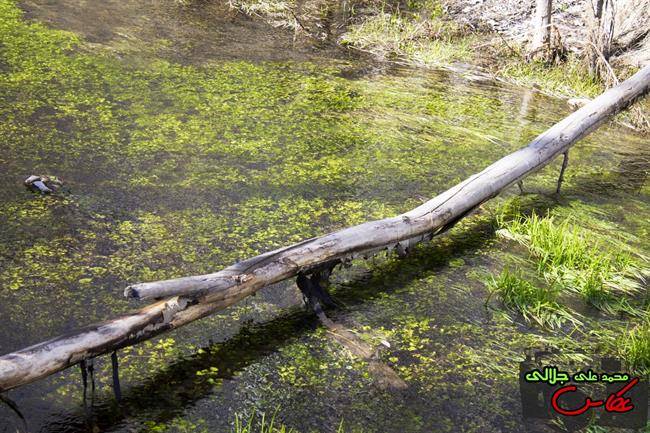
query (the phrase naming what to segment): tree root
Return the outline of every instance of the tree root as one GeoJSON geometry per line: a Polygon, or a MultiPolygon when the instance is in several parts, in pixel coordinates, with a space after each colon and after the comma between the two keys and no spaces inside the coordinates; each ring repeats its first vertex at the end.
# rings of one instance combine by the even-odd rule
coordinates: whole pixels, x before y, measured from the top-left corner
{"type": "Polygon", "coordinates": [[[377,359],[378,349],[364,341],[341,324],[335,322],[328,317],[323,310],[321,303],[330,306],[336,305],[322,283],[328,284],[329,272],[324,279],[322,273],[316,271],[309,279],[302,273],[298,275],[297,284],[307,301],[316,314],[319,320],[327,329],[330,336],[342,346],[349,350],[353,355],[367,362],[371,374],[377,385],[382,389],[404,390],[408,386],[391,367],[377,359]]]}

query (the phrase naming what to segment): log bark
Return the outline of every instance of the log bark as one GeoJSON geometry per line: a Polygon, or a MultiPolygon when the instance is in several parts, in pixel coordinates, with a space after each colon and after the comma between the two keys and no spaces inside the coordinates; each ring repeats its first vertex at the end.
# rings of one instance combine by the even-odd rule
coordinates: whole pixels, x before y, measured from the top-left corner
{"type": "Polygon", "coordinates": [[[47,376],[85,360],[123,348],[192,322],[235,303],[265,286],[320,267],[329,267],[331,263],[399,244],[404,248],[414,242],[444,231],[481,204],[514,183],[544,167],[609,117],[621,111],[650,90],[650,65],[618,86],[609,90],[534,139],[529,145],[505,157],[417,208],[396,217],[370,222],[312,239],[253,258],[212,274],[130,286],[126,291],[127,296],[145,299],[178,295],[155,303],[135,312],[103,323],[92,325],[69,334],[0,357],[0,392],[9,390],[47,376]]]}

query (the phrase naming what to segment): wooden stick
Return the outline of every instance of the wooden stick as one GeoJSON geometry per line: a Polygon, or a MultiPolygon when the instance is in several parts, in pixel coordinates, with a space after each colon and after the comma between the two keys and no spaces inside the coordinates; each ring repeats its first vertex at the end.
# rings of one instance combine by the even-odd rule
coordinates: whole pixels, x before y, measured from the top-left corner
{"type": "Polygon", "coordinates": [[[116,399],[119,403],[121,400],[121,387],[119,377],[119,364],[117,356],[117,351],[113,351],[111,355],[112,370],[113,384],[113,388],[116,399]]]}
{"type": "Polygon", "coordinates": [[[569,153],[568,149],[563,155],[564,155],[563,161],[557,183],[556,194],[560,194],[562,182],[564,177],[564,173],[568,165],[569,153]]]}
{"type": "Polygon", "coordinates": [[[213,274],[130,286],[125,292],[130,297],[152,298],[178,294],[183,295],[162,300],[133,313],[79,330],[7,355],[0,357],[0,392],[6,391],[50,375],[80,362],[139,342],[199,319],[233,304],[263,287],[329,263],[393,246],[398,243],[409,244],[437,233],[510,185],[542,168],[609,117],[621,111],[650,90],[650,67],[649,65],[618,86],[609,90],[540,135],[526,147],[507,156],[410,212],[391,218],[370,222],[306,241],[250,259],[213,274]]]}

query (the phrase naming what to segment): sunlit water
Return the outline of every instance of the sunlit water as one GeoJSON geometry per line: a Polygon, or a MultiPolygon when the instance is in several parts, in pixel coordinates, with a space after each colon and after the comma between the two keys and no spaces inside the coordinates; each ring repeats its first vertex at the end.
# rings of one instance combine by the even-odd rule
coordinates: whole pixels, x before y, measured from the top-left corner
{"type": "MultiPolygon", "coordinates": [[[[122,289],[130,283],[212,271],[263,251],[338,228],[403,211],[444,190],[522,145],[570,111],[564,102],[537,93],[445,71],[391,68],[336,49],[295,42],[293,35],[230,12],[227,7],[202,1],[185,8],[172,2],[64,1],[23,2],[27,22],[43,22],[47,26],[29,27],[19,18],[8,20],[0,50],[0,103],[2,150],[0,157],[0,353],[6,353],[137,307],[122,298],[122,289]],[[38,196],[21,185],[27,175],[43,173],[63,177],[67,186],[56,196],[38,196]]],[[[530,329],[494,319],[485,309],[485,275],[502,266],[510,247],[494,238],[493,218],[486,212],[403,260],[380,257],[334,273],[335,292],[343,308],[329,312],[336,320],[372,339],[390,342],[378,355],[408,383],[407,391],[382,390],[361,363],[334,342],[304,308],[298,291],[290,284],[280,284],[224,312],[120,353],[124,401],[117,405],[111,391],[110,359],[96,359],[96,391],[85,400],[78,367],[9,393],[25,415],[31,432],[230,431],[236,413],[277,412],[277,419],[299,431],[335,431],[343,419],[347,431],[521,431],[517,370],[530,329]]],[[[543,198],[554,190],[558,161],[526,183],[527,190],[539,194],[542,208],[584,205],[600,208],[600,216],[630,233],[632,243],[646,251],[648,191],[646,178],[650,159],[646,140],[610,122],[573,149],[563,195],[558,200],[543,198]]],[[[19,423],[7,407],[0,407],[0,431],[12,432],[19,423]]],[[[13,12],[13,3],[2,0],[3,20],[13,12]]]]}

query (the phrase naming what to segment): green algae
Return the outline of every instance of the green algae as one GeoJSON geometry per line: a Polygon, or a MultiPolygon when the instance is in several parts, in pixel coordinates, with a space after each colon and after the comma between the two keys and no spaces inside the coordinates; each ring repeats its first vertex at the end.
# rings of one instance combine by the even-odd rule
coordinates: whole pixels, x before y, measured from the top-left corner
{"type": "MultiPolygon", "coordinates": [[[[403,143],[404,132],[397,129],[401,118],[385,121],[414,97],[413,91],[387,99],[386,85],[395,88],[395,80],[372,83],[352,83],[332,76],[333,69],[307,64],[256,64],[232,62],[206,67],[183,66],[157,59],[140,68],[116,61],[107,53],[89,51],[75,35],[24,22],[11,2],[3,2],[2,56],[9,72],[2,77],[2,89],[8,103],[2,106],[2,134],[14,159],[7,163],[8,171],[16,172],[53,167],[72,185],[74,195],[54,204],[24,197],[6,204],[2,214],[35,237],[15,251],[0,280],[15,292],[37,282],[54,290],[63,287],[78,288],[89,297],[101,293],[91,288],[121,281],[148,280],[208,271],[259,252],[321,233],[326,229],[383,217],[405,208],[402,198],[394,196],[399,208],[379,201],[387,192],[421,183],[427,177],[442,185],[461,179],[451,163],[431,178],[431,169],[439,155],[452,145],[436,138],[428,143],[430,152],[408,152],[422,143],[403,143]],[[164,209],[166,195],[187,203],[204,202],[202,207],[180,211],[164,209]],[[60,237],[37,236],[53,224],[62,227],[60,237]],[[357,198],[357,190],[374,195],[378,199],[357,198]],[[328,198],[336,190],[338,198],[328,198]]],[[[500,101],[471,95],[465,99],[441,98],[435,88],[415,100],[428,116],[450,116],[465,124],[483,110],[493,116],[500,101]]],[[[112,295],[103,301],[119,310],[125,309],[112,295]]],[[[440,121],[436,129],[453,130],[440,121]]],[[[70,301],[60,309],[69,310],[76,301],[70,301]]],[[[473,155],[467,142],[465,156],[473,155]]],[[[471,162],[478,167],[483,156],[471,162]]]]}
{"type": "Polygon", "coordinates": [[[256,186],[270,174],[254,167],[272,165],[282,176],[297,160],[324,158],[348,146],[354,147],[355,131],[349,120],[331,121],[332,116],[355,108],[355,96],[346,88],[333,80],[306,75],[309,71],[316,73],[316,66],[258,65],[241,62],[228,63],[205,69],[177,65],[164,61],[152,61],[146,68],[136,69],[117,63],[106,56],[79,52],[80,41],[69,33],[49,30],[38,24],[24,24],[11,2],[3,2],[2,53],[9,72],[3,75],[3,97],[14,104],[3,106],[3,134],[12,153],[31,152],[72,167],[91,155],[102,162],[101,172],[114,174],[103,182],[165,187],[181,181],[186,188],[195,185],[194,179],[181,176],[177,166],[170,172],[164,164],[171,153],[177,158],[188,154],[189,173],[218,172],[219,176],[205,175],[206,179],[195,178],[198,187],[222,189],[238,179],[256,186]],[[127,158],[131,171],[127,173],[117,167],[127,158]],[[245,166],[236,163],[246,157],[245,166]]]}
{"type": "MultiPolygon", "coordinates": [[[[54,168],[70,184],[74,194],[64,200],[49,201],[21,195],[3,204],[3,232],[22,231],[33,235],[17,241],[0,278],[10,292],[4,300],[45,307],[48,298],[24,290],[34,284],[64,294],[78,293],[88,301],[95,294],[116,313],[126,308],[113,291],[107,293],[100,288],[119,282],[164,278],[192,272],[205,272],[270,248],[316,234],[314,222],[340,226],[342,221],[361,220],[367,207],[354,200],[336,200],[332,203],[299,197],[308,184],[313,188],[346,188],[352,164],[341,164],[341,152],[364,143],[350,114],[360,102],[351,88],[314,65],[226,63],[207,68],[176,65],[166,61],[154,61],[139,69],[110,57],[108,53],[88,51],[75,35],[24,21],[12,1],[2,2],[1,55],[7,70],[1,77],[2,98],[0,131],[7,153],[15,156],[4,165],[12,173],[54,168]],[[201,208],[167,212],[164,206],[169,200],[157,201],[162,196],[185,197],[188,203],[210,197],[201,208]],[[239,207],[235,196],[250,198],[239,207]],[[132,209],[147,202],[142,211],[132,209]],[[287,189],[296,192],[285,197],[287,189]]],[[[56,297],[60,311],[73,311],[81,302],[66,296],[56,297]]],[[[20,307],[9,314],[17,323],[25,312],[20,307]]],[[[105,313],[96,312],[83,320],[98,319],[105,313]]]]}

